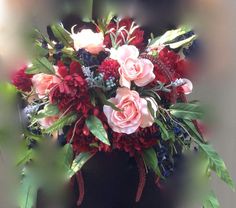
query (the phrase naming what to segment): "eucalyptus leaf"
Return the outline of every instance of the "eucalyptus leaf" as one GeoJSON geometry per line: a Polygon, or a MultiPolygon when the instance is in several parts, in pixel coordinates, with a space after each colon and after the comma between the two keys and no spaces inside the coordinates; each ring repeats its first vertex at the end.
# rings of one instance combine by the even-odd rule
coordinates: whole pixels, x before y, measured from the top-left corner
{"type": "Polygon", "coordinates": [[[26,72],[28,74],[36,74],[40,73],[51,74],[55,74],[55,72],[53,66],[48,60],[48,59],[44,57],[42,58],[37,58],[33,60],[32,65],[32,66],[27,69],[26,72]]]}
{"type": "Polygon", "coordinates": [[[171,106],[170,107],[170,113],[174,116],[178,118],[187,119],[189,120],[202,119],[204,115],[204,112],[202,108],[199,104],[191,103],[178,103],[171,106]]]}
{"type": "Polygon", "coordinates": [[[110,144],[107,133],[103,126],[102,122],[95,116],[92,115],[90,116],[86,119],[86,124],[91,133],[96,137],[102,142],[105,144],[110,145],[110,144]]]}

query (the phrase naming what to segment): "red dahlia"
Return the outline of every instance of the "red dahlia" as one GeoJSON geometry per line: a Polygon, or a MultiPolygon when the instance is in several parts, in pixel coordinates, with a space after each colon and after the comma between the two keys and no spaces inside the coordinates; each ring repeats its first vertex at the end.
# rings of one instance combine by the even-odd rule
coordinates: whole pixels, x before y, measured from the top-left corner
{"type": "Polygon", "coordinates": [[[120,66],[118,62],[116,60],[110,59],[105,59],[101,64],[98,69],[99,72],[104,74],[104,79],[106,80],[111,77],[115,77],[117,79],[119,78],[119,74],[118,70],[120,66]]]}
{"type": "MultiPolygon", "coordinates": [[[[134,27],[138,25],[135,23],[134,23],[133,19],[127,18],[125,18],[121,20],[120,19],[118,29],[122,28],[120,27],[125,27],[125,30],[122,30],[121,34],[118,36],[117,43],[120,42],[120,46],[124,44],[123,37],[127,38],[128,35],[126,31],[130,31],[131,27],[134,27]]],[[[130,40],[129,44],[131,45],[135,45],[137,48],[141,48],[143,47],[144,35],[144,31],[139,27],[137,27],[133,32],[128,39],[130,40]]],[[[107,27],[107,30],[112,32],[115,33],[117,32],[117,23],[111,21],[107,27]]],[[[109,48],[112,47],[110,35],[109,31],[105,36],[104,44],[109,48]]]]}
{"type": "Polygon", "coordinates": [[[50,87],[51,89],[49,94],[50,102],[58,105],[59,109],[62,111],[64,111],[68,109],[72,110],[76,110],[80,112],[86,116],[88,112],[92,107],[88,91],[87,84],[86,80],[81,75],[81,71],[80,73],[81,68],[79,63],[75,64],[74,62],[70,65],[69,69],[61,63],[58,64],[58,72],[61,77],[61,82],[58,84],[54,84],[50,87]]]}
{"type": "Polygon", "coordinates": [[[15,85],[18,90],[21,90],[25,92],[30,92],[31,90],[32,84],[32,80],[31,82],[32,75],[26,74],[25,72],[27,68],[27,66],[24,66],[21,68],[12,75],[12,84],[15,85]]]}

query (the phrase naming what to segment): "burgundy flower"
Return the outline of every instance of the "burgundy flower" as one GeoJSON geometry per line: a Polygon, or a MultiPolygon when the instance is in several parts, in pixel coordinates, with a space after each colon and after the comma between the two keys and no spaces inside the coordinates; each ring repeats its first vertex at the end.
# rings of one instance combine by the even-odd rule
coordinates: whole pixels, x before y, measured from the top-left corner
{"type": "MultiPolygon", "coordinates": [[[[129,18],[125,18],[120,21],[119,22],[119,30],[121,27],[125,27],[125,30],[124,30],[120,33],[123,33],[119,35],[117,39],[117,44],[119,41],[121,46],[122,45],[124,44],[123,37],[127,38],[128,34],[124,31],[127,30],[128,32],[131,28],[132,25],[134,27],[138,25],[135,22],[133,25],[133,20],[129,18]]],[[[130,42],[129,43],[130,45],[134,45],[138,48],[142,48],[143,47],[144,35],[144,31],[139,27],[135,29],[129,38],[130,42]]],[[[117,23],[111,21],[107,28],[108,32],[112,30],[112,32],[116,33],[117,29],[117,23]]],[[[105,34],[104,43],[107,46],[105,47],[111,48],[111,42],[110,33],[105,34]]]]}
{"type": "Polygon", "coordinates": [[[156,125],[152,125],[154,126],[146,128],[141,128],[134,133],[129,135],[125,134],[121,134],[114,132],[112,132],[112,142],[113,148],[121,150],[126,152],[133,156],[137,153],[141,153],[142,151],[143,150],[151,147],[157,144],[157,140],[159,139],[159,133],[158,135],[159,130],[157,126],[156,125]]]}
{"type": "Polygon", "coordinates": [[[119,74],[118,70],[120,66],[118,62],[116,60],[110,59],[105,59],[101,64],[98,69],[98,71],[104,74],[104,79],[106,80],[110,77],[115,77],[117,79],[119,78],[119,74]]]}
{"type": "MultiPolygon", "coordinates": [[[[85,118],[82,118],[71,127],[67,135],[67,142],[71,142],[70,141],[72,137],[72,143],[74,152],[77,154],[81,152],[95,152],[99,151],[108,152],[112,150],[111,148],[112,147],[105,144],[96,138],[89,130],[85,123],[85,118]]],[[[92,113],[96,116],[102,121],[103,125],[106,130],[108,129],[108,125],[107,125],[105,120],[106,120],[105,116],[102,111],[101,111],[96,108],[94,108],[92,113]]]]}
{"type": "Polygon", "coordinates": [[[88,91],[87,84],[86,80],[81,75],[81,71],[80,73],[81,68],[80,65],[73,62],[72,63],[69,68],[68,68],[60,62],[59,64],[58,62],[58,73],[61,77],[61,82],[58,84],[54,84],[50,87],[51,89],[49,95],[50,102],[58,105],[59,109],[62,111],[64,111],[68,109],[71,110],[76,110],[80,112],[85,115],[87,115],[89,110],[92,108],[88,91]]]}
{"type": "Polygon", "coordinates": [[[32,80],[31,82],[32,75],[29,75],[25,73],[25,72],[27,68],[27,66],[24,66],[21,68],[12,75],[12,79],[11,81],[13,85],[15,85],[18,90],[21,90],[25,92],[30,92],[31,90],[32,84],[32,80]]]}

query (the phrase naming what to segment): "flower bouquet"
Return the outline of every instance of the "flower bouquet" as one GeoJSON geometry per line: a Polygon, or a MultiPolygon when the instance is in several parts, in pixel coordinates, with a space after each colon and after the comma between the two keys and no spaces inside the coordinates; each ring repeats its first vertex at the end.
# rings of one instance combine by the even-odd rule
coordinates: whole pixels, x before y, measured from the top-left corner
{"type": "MultiPolygon", "coordinates": [[[[23,111],[27,121],[23,131],[23,136],[28,148],[26,159],[20,162],[23,172],[22,183],[27,191],[32,192],[29,196],[24,191],[21,208],[27,197],[31,197],[27,207],[33,207],[39,185],[29,190],[31,184],[25,185],[24,180],[30,173],[30,167],[34,160],[34,154],[41,142],[51,136],[52,140],[61,145],[64,171],[63,177],[67,181],[71,180],[75,175],[78,181],[80,194],[77,204],[82,205],[84,194],[84,185],[82,173],[83,165],[99,152],[124,151],[137,162],[139,181],[135,201],[139,203],[144,188],[146,175],[150,172],[156,173],[153,182],[157,184],[157,188],[173,174],[175,169],[175,163],[179,156],[191,151],[196,153],[204,164],[201,171],[208,179],[212,170],[233,189],[235,187],[223,161],[212,147],[204,138],[199,123],[205,113],[198,101],[187,101],[186,95],[192,93],[193,87],[191,80],[193,73],[191,58],[192,53],[197,43],[197,36],[190,27],[184,26],[177,29],[168,31],[159,37],[150,36],[147,41],[144,35],[145,31],[131,18],[117,18],[110,15],[106,18],[92,21],[93,28],[82,29],[74,25],[69,32],[60,24],[52,24],[49,29],[51,36],[45,36],[35,29],[35,41],[33,47],[37,53],[32,60],[13,75],[12,82],[21,93],[23,99],[26,104],[23,111]]],[[[217,208],[219,204],[214,194],[210,191],[203,203],[204,208],[217,208]]]]}

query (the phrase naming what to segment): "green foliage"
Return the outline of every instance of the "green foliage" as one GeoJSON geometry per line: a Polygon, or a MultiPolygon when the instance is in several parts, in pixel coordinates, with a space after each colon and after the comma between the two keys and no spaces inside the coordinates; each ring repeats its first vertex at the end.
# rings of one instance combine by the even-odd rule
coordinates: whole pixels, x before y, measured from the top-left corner
{"type": "Polygon", "coordinates": [[[207,157],[209,159],[210,165],[211,170],[213,170],[219,178],[225,182],[232,190],[235,190],[235,186],[233,181],[230,175],[224,162],[217,152],[215,151],[211,145],[202,143],[197,140],[194,141],[198,144],[202,151],[207,157]]]}
{"type": "Polygon", "coordinates": [[[188,120],[183,120],[183,124],[188,131],[191,135],[193,137],[199,140],[200,141],[204,142],[203,138],[202,137],[199,133],[192,121],[188,120]]]}
{"type": "Polygon", "coordinates": [[[174,116],[178,118],[186,119],[190,120],[201,119],[203,118],[204,114],[202,107],[199,104],[195,103],[179,103],[172,105],[170,108],[170,113],[174,116]]]}
{"type": "Polygon", "coordinates": [[[18,204],[20,208],[32,208],[36,207],[37,194],[38,188],[39,190],[39,185],[31,171],[27,168],[25,167],[23,171],[22,178],[20,185],[20,188],[18,198],[18,204]]]}
{"type": "Polygon", "coordinates": [[[73,161],[70,169],[68,173],[68,177],[70,178],[80,170],[81,170],[81,169],[86,162],[93,156],[95,155],[89,152],[83,152],[81,153],[77,156],[76,157],[73,161]]]}
{"type": "Polygon", "coordinates": [[[76,121],[77,117],[77,115],[72,113],[70,114],[69,114],[65,116],[62,117],[53,123],[50,127],[45,130],[45,133],[51,133],[58,130],[62,129],[64,126],[69,125],[76,121]]]}
{"type": "Polygon", "coordinates": [[[152,169],[158,176],[162,178],[163,177],[161,173],[158,165],[158,161],[156,153],[154,149],[152,148],[148,149],[147,149],[143,151],[143,157],[144,161],[148,168],[152,169]]]}
{"type": "Polygon", "coordinates": [[[162,139],[165,141],[169,140],[170,138],[169,132],[167,127],[164,123],[157,119],[155,119],[155,123],[159,126],[161,134],[162,139]]]}
{"type": "Polygon", "coordinates": [[[64,160],[64,164],[68,170],[70,169],[73,159],[73,149],[72,144],[69,143],[65,145],[64,146],[62,151],[64,160]]]}
{"type": "Polygon", "coordinates": [[[44,57],[42,58],[35,58],[32,63],[32,66],[27,69],[26,72],[28,74],[36,74],[40,73],[51,74],[55,74],[55,72],[53,66],[48,60],[48,59],[44,57]]]}
{"type": "Polygon", "coordinates": [[[59,110],[57,106],[58,105],[49,104],[47,105],[45,105],[44,109],[38,112],[39,113],[35,116],[33,117],[37,119],[38,119],[46,117],[53,116],[59,114],[59,110]]]}
{"type": "Polygon", "coordinates": [[[64,28],[62,24],[54,24],[50,26],[52,27],[51,28],[53,33],[56,38],[64,44],[64,46],[70,46],[70,48],[73,44],[73,39],[71,38],[71,34],[64,28]]]}
{"type": "Polygon", "coordinates": [[[204,202],[203,203],[203,208],[220,208],[220,205],[217,198],[214,193],[215,192],[210,192],[207,196],[204,202]]]}
{"type": "Polygon", "coordinates": [[[191,31],[191,27],[184,25],[179,28],[174,30],[170,30],[166,32],[161,36],[155,38],[151,40],[151,43],[150,41],[149,46],[153,45],[153,44],[157,45],[162,44],[166,44],[172,41],[177,38],[177,37],[186,33],[190,31],[191,31]]]}
{"type": "Polygon", "coordinates": [[[86,124],[92,134],[96,137],[102,142],[108,145],[110,145],[110,144],[107,133],[103,126],[102,122],[95,116],[92,115],[90,116],[86,119],[86,124]]]}
{"type": "Polygon", "coordinates": [[[99,91],[99,92],[95,94],[100,100],[104,106],[105,105],[106,105],[110,107],[114,110],[119,111],[121,111],[121,109],[117,108],[114,104],[108,101],[105,95],[102,91],[99,91]]]}

